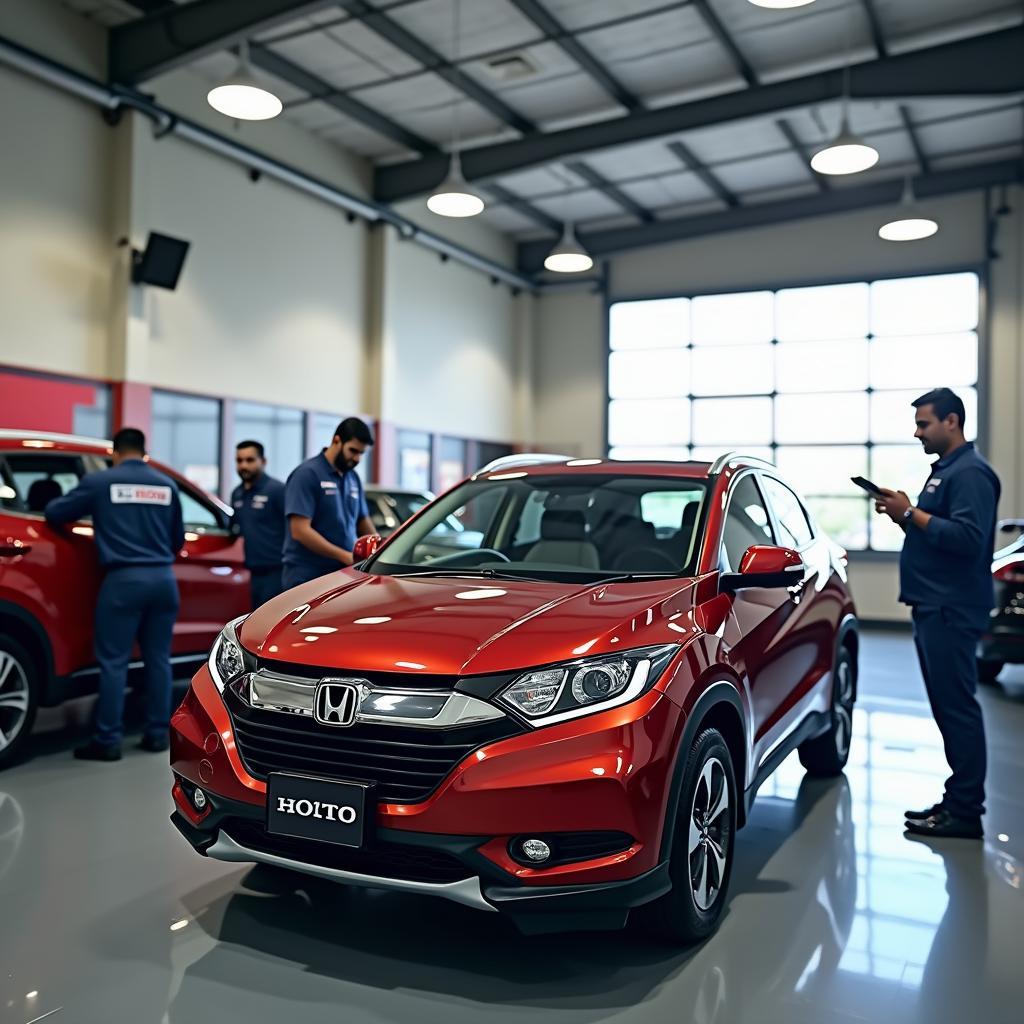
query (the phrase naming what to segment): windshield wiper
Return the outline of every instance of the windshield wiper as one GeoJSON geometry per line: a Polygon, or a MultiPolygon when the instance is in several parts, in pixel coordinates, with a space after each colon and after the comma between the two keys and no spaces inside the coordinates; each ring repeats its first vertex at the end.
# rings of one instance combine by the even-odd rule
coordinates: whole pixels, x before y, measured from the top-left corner
{"type": "Polygon", "coordinates": [[[417,570],[388,574],[398,577],[462,577],[541,582],[551,582],[548,578],[526,574],[508,573],[492,569],[460,569],[459,568],[439,569],[417,570]]]}
{"type": "Polygon", "coordinates": [[[610,583],[665,579],[679,579],[681,580],[689,578],[679,573],[671,572],[635,572],[611,576],[595,581],[594,585],[602,585],[610,583]]]}

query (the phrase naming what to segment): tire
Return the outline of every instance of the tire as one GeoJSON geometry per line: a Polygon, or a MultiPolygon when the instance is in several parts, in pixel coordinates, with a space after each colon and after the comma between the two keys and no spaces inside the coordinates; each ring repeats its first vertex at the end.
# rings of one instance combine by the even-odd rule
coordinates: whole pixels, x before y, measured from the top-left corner
{"type": "Polygon", "coordinates": [[[850,651],[841,647],[837,657],[834,672],[830,729],[822,734],[806,741],[799,746],[798,751],[800,762],[810,775],[822,777],[833,777],[842,773],[848,760],[852,735],[852,718],[855,698],[856,680],[856,663],[850,651]]]}
{"type": "Polygon", "coordinates": [[[1005,665],[1004,661],[985,659],[979,657],[977,660],[977,674],[979,682],[986,685],[991,685],[996,683],[999,675],[1005,665]]]}
{"type": "Polygon", "coordinates": [[[14,638],[0,635],[0,770],[14,763],[21,757],[29,740],[37,712],[40,683],[38,666],[26,648],[14,638]]]}
{"type": "Polygon", "coordinates": [[[715,931],[725,907],[732,867],[737,815],[737,797],[733,765],[728,747],[718,729],[706,729],[698,735],[687,757],[673,830],[672,851],[670,863],[671,890],[643,909],[642,921],[648,931],[660,939],[676,945],[688,945],[704,940],[715,931]]]}

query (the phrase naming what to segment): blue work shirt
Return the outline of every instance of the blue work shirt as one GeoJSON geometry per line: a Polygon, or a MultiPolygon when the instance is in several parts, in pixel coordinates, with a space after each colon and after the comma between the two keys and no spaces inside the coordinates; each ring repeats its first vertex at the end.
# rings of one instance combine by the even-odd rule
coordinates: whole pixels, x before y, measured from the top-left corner
{"type": "Polygon", "coordinates": [[[266,569],[280,567],[285,536],[285,517],[284,506],[285,484],[263,472],[248,489],[242,482],[232,491],[231,500],[235,517],[244,540],[245,564],[251,569],[266,569]]]}
{"type": "Polygon", "coordinates": [[[933,517],[924,531],[909,522],[900,559],[901,602],[912,605],[990,609],[995,601],[991,565],[994,546],[997,507],[1001,491],[999,477],[970,442],[933,464],[930,476],[915,505],[933,517]]]}
{"type": "Polygon", "coordinates": [[[105,567],[171,565],[185,542],[182,511],[178,487],[174,481],[139,458],[122,461],[121,465],[85,476],[74,490],[46,504],[45,517],[53,525],[60,525],[91,516],[99,561],[105,567]]]}
{"type": "MultiPolygon", "coordinates": [[[[331,543],[347,551],[352,551],[357,537],[357,525],[360,519],[369,515],[361,480],[355,471],[339,472],[322,452],[297,466],[288,477],[285,487],[285,516],[296,515],[309,518],[313,529],[331,543]]],[[[292,537],[289,529],[286,533],[283,552],[283,563],[307,572],[322,575],[343,568],[340,562],[314,553],[292,537]]]]}

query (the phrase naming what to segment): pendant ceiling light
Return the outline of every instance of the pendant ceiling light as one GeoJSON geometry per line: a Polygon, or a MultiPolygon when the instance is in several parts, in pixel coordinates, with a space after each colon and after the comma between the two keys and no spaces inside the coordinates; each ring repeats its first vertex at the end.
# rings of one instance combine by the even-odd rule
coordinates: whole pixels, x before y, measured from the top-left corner
{"type": "Polygon", "coordinates": [[[592,269],[593,263],[592,258],[576,237],[572,224],[567,222],[560,240],[545,259],[544,265],[547,270],[562,273],[578,273],[592,269]]]}
{"type": "Polygon", "coordinates": [[[239,47],[239,62],[235,70],[227,80],[209,91],[207,97],[208,102],[215,110],[233,119],[256,121],[270,119],[280,114],[283,108],[281,100],[274,94],[259,84],[253,76],[249,60],[248,42],[243,41],[239,47]]]}
{"type": "Polygon", "coordinates": [[[843,73],[843,88],[840,126],[838,135],[828,145],[814,153],[810,162],[812,169],[821,174],[830,175],[844,175],[862,172],[875,165],[879,159],[879,152],[851,131],[849,123],[850,73],[849,53],[843,73]]]}
{"type": "Polygon", "coordinates": [[[749,2],[758,7],[774,9],[788,9],[806,6],[814,2],[814,0],[749,0],[749,2]]]}
{"type": "MultiPolygon", "coordinates": [[[[429,211],[442,216],[460,218],[475,216],[481,213],[485,207],[484,200],[470,188],[462,173],[460,152],[459,102],[457,96],[452,103],[453,140],[448,174],[443,182],[435,188],[427,201],[429,211]]],[[[459,54],[461,0],[453,0],[453,27],[452,64],[457,65],[459,54]]]]}
{"type": "Polygon", "coordinates": [[[921,214],[916,205],[910,175],[906,179],[900,206],[900,216],[882,225],[879,229],[879,237],[888,241],[900,242],[924,239],[937,233],[939,227],[936,221],[921,214]]]}

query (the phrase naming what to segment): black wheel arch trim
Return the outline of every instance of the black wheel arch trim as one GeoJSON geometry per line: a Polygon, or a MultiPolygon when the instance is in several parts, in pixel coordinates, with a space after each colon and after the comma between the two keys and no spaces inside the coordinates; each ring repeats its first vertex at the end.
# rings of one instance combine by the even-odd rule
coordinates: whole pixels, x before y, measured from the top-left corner
{"type": "MultiPolygon", "coordinates": [[[[836,641],[833,665],[838,658],[838,655],[848,637],[852,634],[857,643],[858,656],[857,661],[859,661],[859,622],[855,614],[847,613],[842,619],[838,627],[836,641]]],[[[858,666],[855,660],[854,669],[854,701],[857,697],[858,679],[858,666]]]]}

